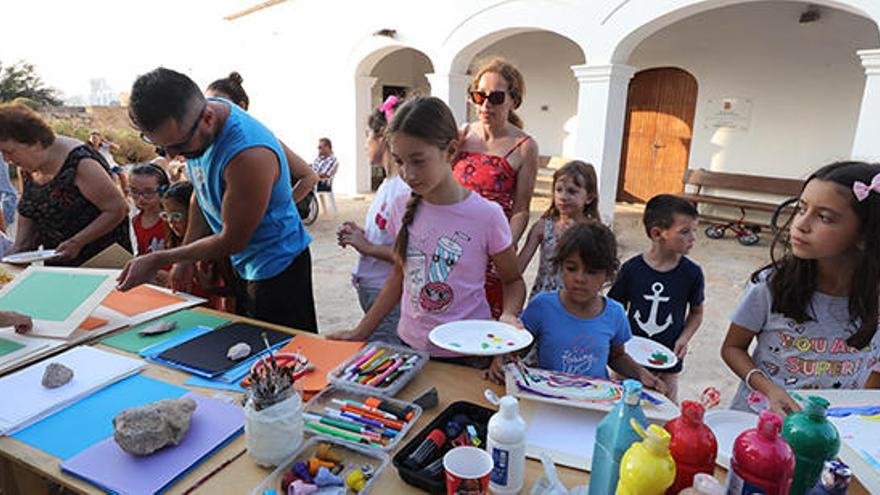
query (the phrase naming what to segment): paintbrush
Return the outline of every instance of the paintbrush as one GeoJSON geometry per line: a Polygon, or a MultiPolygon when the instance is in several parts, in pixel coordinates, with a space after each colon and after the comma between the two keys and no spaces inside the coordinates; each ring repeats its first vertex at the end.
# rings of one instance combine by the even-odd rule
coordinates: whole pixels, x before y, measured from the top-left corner
{"type": "Polygon", "coordinates": [[[267,351],[268,351],[269,357],[272,364],[273,370],[277,372],[278,366],[273,354],[272,349],[268,341],[266,333],[262,332],[261,336],[267,351]]]}

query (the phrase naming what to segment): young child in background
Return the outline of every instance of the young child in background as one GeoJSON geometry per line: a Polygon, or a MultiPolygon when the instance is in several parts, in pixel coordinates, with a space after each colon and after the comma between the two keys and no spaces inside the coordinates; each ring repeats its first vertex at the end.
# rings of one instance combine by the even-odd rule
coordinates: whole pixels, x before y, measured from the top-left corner
{"type": "Polygon", "coordinates": [[[646,233],[651,242],[648,250],[626,261],[608,295],[626,307],[633,334],[651,339],[662,344],[673,351],[679,360],[675,367],[656,372],[666,385],[667,395],[672,401],[677,402],[678,378],[689,343],[703,321],[704,277],[701,268],[686,256],[695,243],[696,237],[698,212],[692,204],[674,195],[662,194],[649,199],[643,214],[643,222],[646,233]]]}
{"type": "Polygon", "coordinates": [[[750,389],[765,394],[773,411],[785,414],[801,409],[787,390],[804,389],[862,389],[871,374],[869,386],[876,387],[880,384],[871,370],[877,363],[880,346],[877,335],[880,294],[880,165],[860,162],[839,162],[822,167],[807,179],[793,215],[775,237],[771,249],[771,263],[753,274],[750,285],[734,314],[720,354],[728,365],[742,380],[731,408],[747,410],[750,389]],[[751,356],[747,350],[755,337],[758,341],[751,356]]]}
{"type": "MultiPolygon", "coordinates": [[[[621,375],[639,380],[646,386],[665,392],[664,383],[646,369],[639,365],[625,352],[624,345],[633,336],[623,307],[616,301],[602,296],[601,291],[614,277],[619,267],[616,240],[610,229],[598,223],[579,223],[570,227],[560,238],[552,262],[562,277],[562,289],[540,293],[533,298],[521,315],[521,319],[526,329],[534,335],[539,368],[609,380],[608,367],[621,375]]],[[[502,358],[495,358],[489,378],[499,382],[503,379],[502,358]]]]}
{"type": "Polygon", "coordinates": [[[394,269],[373,306],[354,330],[337,334],[336,338],[367,339],[398,302],[402,308],[397,334],[408,345],[428,352],[434,357],[456,358],[461,356],[432,345],[428,339],[429,332],[439,324],[466,319],[491,319],[491,314],[484,288],[487,264],[493,261],[504,286],[504,308],[500,320],[517,325],[525,294],[525,287],[519,271],[509,225],[501,207],[462,187],[452,174],[451,163],[456,154],[459,135],[450,109],[440,99],[419,97],[409,101],[397,110],[386,133],[392,157],[399,168],[401,176],[412,190],[411,195],[398,196],[389,219],[390,232],[397,232],[394,269]]]}
{"type": "Polygon", "coordinates": [[[598,205],[597,177],[593,166],[584,162],[576,160],[566,163],[553,174],[551,205],[538,221],[533,224],[527,235],[526,241],[518,255],[520,271],[524,273],[539,246],[540,254],[538,272],[530,292],[529,301],[541,292],[558,290],[562,288],[562,278],[559,272],[555,271],[551,261],[555,254],[559,237],[570,227],[578,222],[595,221],[599,218],[598,205]]]}
{"type": "Polygon", "coordinates": [[[162,211],[161,198],[169,185],[168,176],[160,166],[150,163],[135,166],[130,173],[129,184],[129,194],[139,211],[132,221],[137,241],[137,255],[142,255],[167,248],[165,243],[168,236],[168,227],[160,218],[160,212],[162,211]]]}
{"type": "MultiPolygon", "coordinates": [[[[231,263],[227,260],[213,262],[209,261],[200,261],[195,264],[195,269],[189,292],[194,295],[208,299],[208,306],[217,310],[229,312],[234,312],[234,300],[228,286],[229,277],[233,276],[231,263]]],[[[163,210],[159,215],[168,225],[167,248],[173,248],[183,244],[189,220],[189,208],[193,187],[191,183],[185,181],[172,184],[163,195],[162,202],[163,210]]]]}
{"type": "MultiPolygon", "coordinates": [[[[393,247],[395,236],[388,228],[388,221],[390,210],[395,198],[402,194],[409,194],[410,189],[399,175],[397,166],[391,158],[385,135],[385,130],[392,117],[395,110],[401,103],[397,96],[391,95],[370,117],[368,121],[369,133],[367,143],[367,151],[371,165],[382,167],[385,172],[385,178],[378,189],[366,217],[363,228],[353,222],[344,222],[337,231],[338,242],[341,247],[352,246],[360,255],[352,276],[352,281],[357,291],[360,304],[365,314],[372,307],[379,295],[382,288],[394,269],[394,254],[393,247]]],[[[368,340],[396,344],[402,344],[397,334],[397,326],[400,315],[400,308],[398,304],[381,322],[368,340]]]]}

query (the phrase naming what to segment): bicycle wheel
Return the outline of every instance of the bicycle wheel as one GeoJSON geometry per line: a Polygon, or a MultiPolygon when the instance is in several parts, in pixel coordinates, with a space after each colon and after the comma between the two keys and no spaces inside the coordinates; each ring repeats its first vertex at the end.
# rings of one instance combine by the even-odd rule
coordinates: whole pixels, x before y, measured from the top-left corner
{"type": "Polygon", "coordinates": [[[304,216],[302,216],[302,220],[304,225],[309,226],[313,224],[316,220],[318,216],[319,212],[319,203],[316,195],[310,193],[308,200],[307,206],[308,210],[304,216]]]}

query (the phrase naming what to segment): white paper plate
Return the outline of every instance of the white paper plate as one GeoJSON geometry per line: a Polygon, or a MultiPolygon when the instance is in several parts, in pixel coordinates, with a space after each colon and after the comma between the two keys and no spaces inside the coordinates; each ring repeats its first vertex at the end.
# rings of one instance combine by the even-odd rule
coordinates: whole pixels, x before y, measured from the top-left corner
{"type": "Polygon", "coordinates": [[[27,264],[47,260],[53,258],[57,255],[56,250],[52,249],[44,249],[42,250],[37,250],[17,253],[3,257],[1,261],[5,263],[16,264],[27,264]]]}
{"type": "Polygon", "coordinates": [[[730,410],[715,410],[706,413],[704,419],[705,424],[710,427],[715,435],[718,445],[718,451],[716,459],[716,464],[726,469],[729,469],[733,446],[736,439],[740,434],[749,429],[756,428],[758,421],[758,416],[752,413],[742,411],[730,410]]]}
{"type": "Polygon", "coordinates": [[[439,325],[430,332],[429,339],[433,344],[443,349],[466,355],[491,356],[503,354],[520,350],[530,345],[534,338],[528,331],[518,329],[508,324],[490,320],[463,320],[439,325]]]}
{"type": "Polygon", "coordinates": [[[668,369],[677,365],[678,359],[674,352],[662,344],[646,338],[638,336],[633,336],[625,345],[625,349],[628,355],[640,365],[657,369],[668,369]]]}

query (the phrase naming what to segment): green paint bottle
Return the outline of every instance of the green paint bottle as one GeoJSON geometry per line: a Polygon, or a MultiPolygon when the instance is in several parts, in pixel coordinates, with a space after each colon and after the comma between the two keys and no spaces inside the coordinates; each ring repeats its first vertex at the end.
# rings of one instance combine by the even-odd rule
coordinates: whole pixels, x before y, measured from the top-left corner
{"type": "Polygon", "coordinates": [[[825,461],[835,458],[840,448],[840,439],[836,427],[827,420],[827,410],[830,404],[826,399],[814,396],[809,396],[803,411],[789,415],[785,420],[782,431],[783,438],[789,443],[796,457],[796,464],[794,476],[790,491],[790,495],[804,495],[818,480],[823,468],[825,461]]]}

